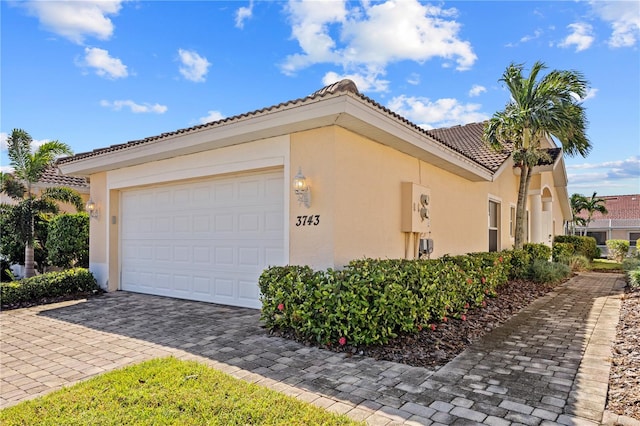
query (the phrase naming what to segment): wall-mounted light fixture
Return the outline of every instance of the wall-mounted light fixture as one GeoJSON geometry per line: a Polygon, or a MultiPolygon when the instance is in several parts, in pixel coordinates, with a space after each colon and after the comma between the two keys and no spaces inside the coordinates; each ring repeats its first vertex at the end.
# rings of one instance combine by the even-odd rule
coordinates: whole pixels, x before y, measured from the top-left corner
{"type": "Polygon", "coordinates": [[[310,208],[311,202],[311,195],[310,188],[306,180],[306,178],[302,173],[301,168],[299,168],[298,172],[293,180],[293,189],[299,203],[305,205],[305,207],[310,208]]]}
{"type": "Polygon", "coordinates": [[[90,198],[87,203],[86,202],[85,208],[91,218],[97,219],[99,215],[99,214],[96,203],[90,198]]]}

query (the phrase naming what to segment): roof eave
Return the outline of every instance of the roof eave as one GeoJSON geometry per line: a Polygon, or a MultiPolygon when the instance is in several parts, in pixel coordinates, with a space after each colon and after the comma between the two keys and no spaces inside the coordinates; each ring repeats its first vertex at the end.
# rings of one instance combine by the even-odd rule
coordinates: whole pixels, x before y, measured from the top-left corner
{"type": "Polygon", "coordinates": [[[493,175],[491,171],[364,100],[359,96],[349,92],[317,98],[271,110],[264,111],[181,133],[177,133],[136,145],[60,163],[59,167],[62,173],[83,176],[140,164],[239,144],[252,141],[333,125],[337,125],[425,161],[472,181],[491,181],[493,175]]]}

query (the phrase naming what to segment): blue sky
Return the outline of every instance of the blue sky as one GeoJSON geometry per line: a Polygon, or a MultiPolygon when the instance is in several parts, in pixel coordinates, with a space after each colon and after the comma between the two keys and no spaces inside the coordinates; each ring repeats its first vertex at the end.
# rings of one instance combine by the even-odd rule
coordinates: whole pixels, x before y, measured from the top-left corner
{"type": "Polygon", "coordinates": [[[147,137],[303,97],[345,76],[354,80],[363,93],[425,128],[437,128],[484,120],[505,106],[509,96],[498,80],[510,62],[531,65],[539,59],[551,68],[580,70],[590,82],[589,96],[584,101],[590,123],[588,134],[594,148],[588,157],[566,158],[570,193],[606,195],[640,193],[640,1],[506,2],[426,2],[414,0],[345,2],[341,1],[0,1],[1,25],[0,125],[3,169],[7,167],[6,138],[13,128],[26,129],[37,142],[55,139],[68,143],[76,153],[147,137]]]}

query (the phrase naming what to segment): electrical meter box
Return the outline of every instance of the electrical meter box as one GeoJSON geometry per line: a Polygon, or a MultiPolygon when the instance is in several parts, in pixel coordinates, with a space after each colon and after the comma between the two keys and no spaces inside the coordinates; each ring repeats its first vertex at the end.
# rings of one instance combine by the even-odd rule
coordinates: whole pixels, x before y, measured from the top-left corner
{"type": "Polygon", "coordinates": [[[429,189],[421,185],[410,182],[402,182],[401,194],[402,202],[401,220],[402,232],[425,233],[429,231],[430,223],[431,194],[429,189]]]}

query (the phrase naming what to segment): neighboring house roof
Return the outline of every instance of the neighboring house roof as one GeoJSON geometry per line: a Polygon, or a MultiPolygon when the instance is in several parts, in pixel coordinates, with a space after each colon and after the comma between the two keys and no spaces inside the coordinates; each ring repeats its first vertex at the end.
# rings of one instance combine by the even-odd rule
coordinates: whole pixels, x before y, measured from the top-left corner
{"type": "Polygon", "coordinates": [[[76,189],[89,189],[89,183],[87,179],[88,178],[75,176],[65,175],[61,174],[58,168],[54,166],[47,169],[41,178],[38,182],[38,186],[51,187],[70,187],[76,189]]]}
{"type": "MultiPolygon", "coordinates": [[[[596,220],[605,220],[636,219],[640,220],[640,194],[633,194],[629,195],[622,195],[602,196],[596,197],[605,200],[605,206],[608,212],[605,216],[599,212],[594,212],[592,218],[592,222],[596,220]]],[[[586,219],[588,215],[587,211],[582,211],[578,216],[586,219]]]]}

